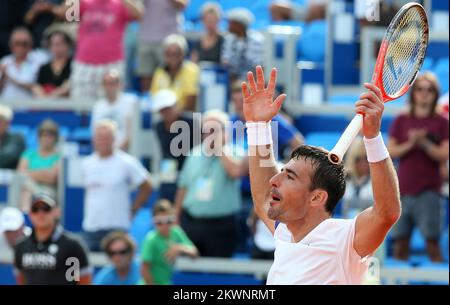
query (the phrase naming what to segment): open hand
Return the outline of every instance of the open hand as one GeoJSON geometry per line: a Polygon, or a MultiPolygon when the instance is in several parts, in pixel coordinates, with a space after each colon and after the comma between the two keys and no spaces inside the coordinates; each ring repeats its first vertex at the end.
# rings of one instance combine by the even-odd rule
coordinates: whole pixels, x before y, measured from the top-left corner
{"type": "Polygon", "coordinates": [[[286,94],[280,94],[273,102],[273,97],[275,89],[276,79],[276,75],[277,71],[274,67],[271,71],[270,78],[267,87],[265,88],[264,74],[261,66],[256,66],[256,83],[252,72],[247,72],[248,84],[244,82],[242,84],[242,90],[244,98],[243,110],[245,119],[248,122],[268,122],[277,114],[282,104],[286,97],[286,94]]]}

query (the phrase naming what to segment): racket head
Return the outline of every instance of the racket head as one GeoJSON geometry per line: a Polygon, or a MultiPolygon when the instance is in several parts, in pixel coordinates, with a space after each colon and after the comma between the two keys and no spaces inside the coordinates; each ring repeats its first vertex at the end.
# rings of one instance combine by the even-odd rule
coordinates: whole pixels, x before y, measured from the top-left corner
{"type": "Polygon", "coordinates": [[[372,79],[372,83],[380,88],[384,102],[392,101],[400,97],[406,93],[414,81],[423,64],[428,44],[429,34],[429,28],[427,15],[423,6],[417,3],[408,3],[401,8],[394,17],[388,27],[380,47],[372,79]]]}

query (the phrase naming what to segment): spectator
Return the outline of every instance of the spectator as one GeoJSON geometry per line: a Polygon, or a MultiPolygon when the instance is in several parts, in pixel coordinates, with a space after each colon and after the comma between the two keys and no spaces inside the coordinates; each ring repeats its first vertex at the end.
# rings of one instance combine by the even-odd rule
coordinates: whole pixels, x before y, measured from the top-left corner
{"type": "Polygon", "coordinates": [[[40,47],[44,37],[44,33],[47,28],[56,20],[57,16],[57,10],[65,0],[28,0],[28,10],[25,15],[24,19],[25,23],[30,29],[32,31],[33,39],[36,43],[38,48],[40,47]]]}
{"type": "Polygon", "coordinates": [[[145,0],[146,11],[142,18],[139,30],[138,38],[139,42],[138,49],[138,64],[137,73],[141,79],[141,91],[148,92],[152,83],[152,77],[157,67],[163,63],[162,47],[163,41],[166,37],[172,34],[180,34],[182,26],[182,13],[190,0],[169,0],[165,1],[155,0],[145,0]]]}
{"type": "Polygon", "coordinates": [[[71,72],[71,55],[72,41],[69,35],[61,31],[54,31],[48,36],[49,48],[52,55],[52,61],[40,67],[37,78],[37,83],[31,88],[35,97],[68,97],[70,88],[69,79],[71,72]]]}
{"type": "Polygon", "coordinates": [[[147,234],[143,243],[141,257],[142,258],[141,273],[144,283],[148,285],[168,285],[172,284],[173,265],[177,257],[181,255],[186,255],[193,258],[198,257],[198,251],[189,239],[181,227],[176,224],[176,217],[171,202],[164,199],[157,202],[153,208],[153,222],[156,228],[147,234]]]}
{"type": "Polygon", "coordinates": [[[261,219],[260,220],[256,214],[253,209],[249,218],[250,222],[251,230],[253,237],[253,246],[251,252],[251,259],[263,259],[272,260],[274,259],[275,243],[272,233],[270,231],[261,219]]]}
{"type": "Polygon", "coordinates": [[[164,61],[163,65],[156,70],[152,80],[151,90],[151,94],[155,94],[162,89],[172,89],[177,95],[179,108],[183,111],[194,111],[196,108],[197,97],[199,90],[199,69],[197,65],[184,59],[188,48],[186,40],[182,35],[169,35],[163,42],[164,61]]]}
{"type": "Polygon", "coordinates": [[[140,279],[139,264],[134,259],[134,255],[136,250],[136,246],[133,240],[128,234],[121,232],[112,232],[105,237],[102,241],[102,249],[107,255],[111,263],[111,264],[102,268],[95,276],[93,282],[94,285],[136,285],[140,279]]]}
{"type": "Polygon", "coordinates": [[[236,249],[237,244],[236,217],[241,208],[241,198],[239,188],[240,179],[247,171],[247,164],[242,160],[243,152],[239,148],[229,144],[225,129],[229,118],[225,113],[217,110],[212,110],[205,113],[202,119],[202,144],[193,148],[185,162],[179,178],[175,204],[177,214],[186,233],[198,248],[202,256],[231,257],[236,249]]]}
{"type": "Polygon", "coordinates": [[[23,209],[27,212],[32,193],[45,193],[53,197],[56,197],[57,191],[57,185],[60,166],[61,155],[58,151],[57,146],[59,138],[59,127],[54,121],[47,119],[42,122],[38,128],[39,146],[37,149],[29,149],[22,154],[18,167],[18,172],[24,175],[27,179],[25,186],[26,186],[22,195],[23,201],[27,204],[23,209]]]}
{"type": "Polygon", "coordinates": [[[16,169],[21,155],[25,148],[25,144],[24,140],[22,136],[18,134],[10,133],[8,130],[11,122],[13,118],[13,113],[11,109],[7,106],[0,104],[0,169],[16,169]]]}
{"type": "Polygon", "coordinates": [[[74,237],[65,231],[57,222],[60,214],[60,210],[55,201],[50,197],[43,195],[34,198],[31,204],[31,209],[30,218],[33,226],[33,230],[30,236],[20,241],[15,247],[14,262],[18,284],[37,285],[89,284],[91,281],[91,271],[89,267],[87,254],[81,243],[74,237]],[[75,266],[79,267],[79,278],[77,278],[76,273],[69,270],[75,266]]]}
{"type": "Polygon", "coordinates": [[[410,109],[409,113],[402,114],[395,119],[390,130],[390,138],[388,148],[392,158],[399,158],[398,174],[402,199],[402,215],[391,233],[394,240],[394,256],[398,259],[407,260],[409,255],[409,243],[413,227],[417,226],[426,240],[427,251],[432,261],[441,261],[442,257],[439,248],[439,237],[441,228],[440,203],[440,190],[442,182],[439,171],[439,165],[448,160],[449,150],[449,132],[448,121],[436,112],[439,89],[436,77],[430,71],[418,76],[412,87],[409,101],[410,109]]]}
{"type": "Polygon", "coordinates": [[[94,100],[99,98],[103,95],[101,83],[103,75],[108,71],[112,69],[118,70],[122,79],[125,75],[124,52],[124,37],[126,26],[131,20],[139,20],[142,16],[144,12],[144,8],[140,1],[134,0],[112,0],[108,1],[100,0],[80,0],[80,20],[73,69],[70,80],[71,86],[71,96],[75,98],[90,99],[94,100]]]}
{"type": "Polygon", "coordinates": [[[6,207],[1,211],[0,215],[0,241],[3,235],[9,247],[14,248],[17,243],[23,238],[31,234],[29,227],[25,226],[25,219],[22,213],[19,209],[12,207],[6,207]]]}
{"type": "Polygon", "coordinates": [[[23,21],[27,8],[27,1],[7,0],[2,0],[0,3],[0,59],[9,54],[10,50],[8,45],[11,33],[16,28],[24,25],[23,21]]]}
{"type": "Polygon", "coordinates": [[[343,199],[343,207],[342,209],[343,217],[351,219],[367,208],[373,205],[373,194],[370,176],[370,170],[364,145],[362,138],[356,138],[350,148],[345,161],[345,165],[348,174],[346,184],[346,190],[343,199]]]}
{"type": "Polygon", "coordinates": [[[296,4],[297,1],[283,0],[274,0],[270,5],[270,11],[272,20],[276,21],[295,20],[309,22],[316,20],[320,20],[325,19],[326,11],[327,0],[314,0],[302,1],[301,0],[302,4],[296,4]]]}
{"type": "Polygon", "coordinates": [[[96,124],[94,132],[94,142],[95,152],[84,160],[82,169],[85,186],[85,204],[83,224],[83,236],[88,246],[91,251],[100,251],[100,241],[113,230],[125,231],[129,229],[131,220],[139,209],[146,203],[151,193],[151,186],[148,172],[136,158],[122,151],[114,149],[114,144],[117,128],[115,122],[108,120],[103,120],[96,124]],[[131,188],[138,188],[138,192],[132,206],[129,193],[131,188]]]}
{"type": "Polygon", "coordinates": [[[206,32],[201,36],[200,40],[194,44],[191,56],[192,61],[196,63],[204,61],[220,64],[221,60],[221,52],[224,40],[224,37],[219,32],[218,26],[221,16],[221,8],[219,4],[214,2],[207,2],[202,7],[201,11],[202,21],[206,32]]]}
{"type": "MultiPolygon", "coordinates": [[[[177,188],[176,183],[178,175],[182,168],[185,158],[194,145],[193,133],[195,129],[192,115],[181,111],[177,104],[177,96],[173,91],[166,89],[161,89],[153,98],[153,111],[160,114],[162,120],[156,123],[155,127],[155,131],[157,135],[162,153],[162,160],[160,164],[160,181],[159,196],[173,202],[177,188]],[[172,151],[175,147],[178,151],[172,151]]],[[[197,129],[200,130],[200,125],[197,129]]]]}
{"type": "Polygon", "coordinates": [[[0,98],[29,98],[31,95],[31,89],[37,78],[39,67],[48,59],[35,52],[31,52],[33,44],[32,38],[30,32],[25,28],[17,28],[12,32],[9,44],[12,54],[2,58],[0,61],[0,98]]]}
{"type": "Polygon", "coordinates": [[[123,82],[117,70],[111,70],[106,73],[103,78],[103,86],[105,93],[105,97],[96,102],[93,108],[91,122],[91,129],[94,129],[96,124],[100,121],[105,119],[109,119],[115,122],[118,126],[115,143],[115,146],[125,151],[128,151],[131,134],[131,126],[132,122],[133,108],[137,100],[135,96],[131,94],[126,94],[122,92],[123,88],[123,82]]]}
{"type": "Polygon", "coordinates": [[[254,18],[253,14],[248,10],[244,8],[236,8],[229,11],[227,16],[229,23],[228,29],[229,33],[225,37],[223,45],[221,63],[228,67],[232,82],[233,80],[240,79],[246,79],[247,71],[253,71],[257,65],[262,65],[264,61],[264,36],[260,33],[249,29],[250,24],[253,22],[254,18]]]}

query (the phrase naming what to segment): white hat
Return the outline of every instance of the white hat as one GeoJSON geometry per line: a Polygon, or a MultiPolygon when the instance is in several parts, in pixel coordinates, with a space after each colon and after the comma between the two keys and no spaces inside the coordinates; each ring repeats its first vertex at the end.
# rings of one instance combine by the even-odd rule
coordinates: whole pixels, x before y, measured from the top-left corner
{"type": "Polygon", "coordinates": [[[164,108],[171,107],[175,105],[177,101],[177,97],[174,91],[167,89],[163,89],[159,91],[153,96],[152,97],[152,111],[157,112],[164,108]]]}
{"type": "Polygon", "coordinates": [[[8,122],[12,121],[13,116],[13,112],[9,106],[4,105],[0,105],[0,118],[2,118],[8,122]]]}
{"type": "Polygon", "coordinates": [[[252,12],[245,8],[238,7],[233,9],[229,10],[227,14],[227,19],[230,21],[235,21],[240,23],[248,27],[254,20],[254,16],[252,12]]]}
{"type": "Polygon", "coordinates": [[[0,232],[11,231],[16,231],[21,228],[24,224],[24,217],[21,211],[16,208],[12,207],[7,207],[2,210],[2,211],[0,215],[0,232]]]}

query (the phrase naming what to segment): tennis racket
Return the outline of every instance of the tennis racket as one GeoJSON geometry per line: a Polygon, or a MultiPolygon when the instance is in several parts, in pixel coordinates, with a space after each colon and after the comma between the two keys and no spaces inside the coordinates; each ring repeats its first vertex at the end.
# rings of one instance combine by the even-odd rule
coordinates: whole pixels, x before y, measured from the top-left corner
{"type": "MultiPolygon", "coordinates": [[[[408,3],[401,8],[394,17],[387,29],[381,44],[376,63],[372,77],[372,82],[381,90],[384,102],[392,101],[400,97],[406,93],[414,81],[423,63],[428,43],[429,32],[428,19],[424,9],[419,3],[408,3]]],[[[337,164],[342,162],[343,157],[362,127],[363,121],[363,114],[357,114],[352,120],[341,136],[334,148],[329,152],[329,160],[333,163],[337,164]]]]}

